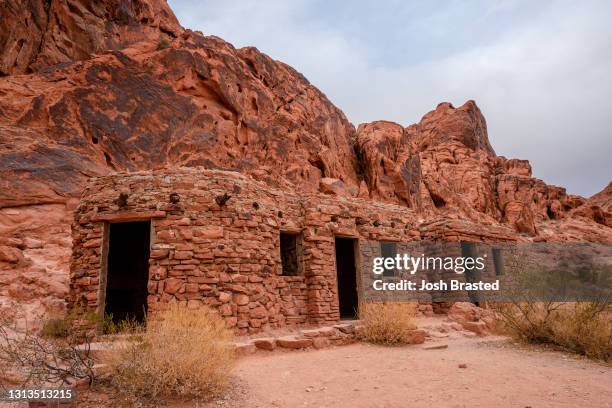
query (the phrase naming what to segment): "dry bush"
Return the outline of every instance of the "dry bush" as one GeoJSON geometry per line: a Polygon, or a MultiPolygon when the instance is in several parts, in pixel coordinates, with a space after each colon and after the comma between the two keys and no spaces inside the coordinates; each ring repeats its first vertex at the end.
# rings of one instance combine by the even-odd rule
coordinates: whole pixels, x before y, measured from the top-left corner
{"type": "Polygon", "coordinates": [[[514,302],[496,305],[499,317],[507,333],[520,340],[530,343],[551,344],[576,353],[609,362],[612,358],[612,316],[606,309],[608,302],[579,302],[571,303],[549,302],[514,302]]]}
{"type": "Polygon", "coordinates": [[[390,345],[405,344],[410,342],[410,331],[416,329],[414,322],[414,318],[417,308],[417,304],[410,302],[367,302],[361,304],[359,310],[360,320],[363,326],[363,330],[362,339],[372,343],[390,345]]]}
{"type": "MultiPolygon", "coordinates": [[[[21,332],[17,330],[13,323],[5,319],[0,318],[0,366],[3,370],[0,375],[9,374],[11,381],[17,383],[21,386],[62,385],[72,384],[79,380],[85,380],[92,385],[96,377],[93,369],[94,363],[90,350],[92,338],[88,333],[70,330],[62,319],[56,319],[51,323],[47,324],[47,338],[43,338],[30,331],[21,332]]],[[[0,389],[4,382],[0,377],[0,389]]]]}
{"type": "Polygon", "coordinates": [[[49,339],[66,339],[71,342],[78,342],[86,338],[93,337],[88,332],[87,327],[95,324],[98,319],[96,313],[92,311],[87,312],[78,308],[74,308],[61,317],[55,316],[51,316],[45,320],[39,333],[41,337],[49,339]]]}
{"type": "Polygon", "coordinates": [[[63,318],[51,318],[46,320],[43,324],[40,335],[45,338],[66,338],[70,336],[72,328],[70,320],[63,318]]]}
{"type": "Polygon", "coordinates": [[[111,368],[111,383],[121,393],[142,400],[149,400],[162,397],[209,398],[219,394],[227,385],[234,358],[232,335],[219,315],[207,308],[192,311],[180,305],[172,305],[168,310],[162,313],[155,319],[149,319],[145,333],[141,335],[139,340],[131,342],[109,352],[104,358],[111,368]]]}

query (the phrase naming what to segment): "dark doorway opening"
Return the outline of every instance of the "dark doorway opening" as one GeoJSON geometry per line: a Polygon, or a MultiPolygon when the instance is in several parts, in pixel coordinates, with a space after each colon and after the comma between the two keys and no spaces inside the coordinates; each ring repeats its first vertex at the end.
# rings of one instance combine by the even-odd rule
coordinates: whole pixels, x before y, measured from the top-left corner
{"type": "MultiPolygon", "coordinates": [[[[394,242],[380,242],[381,257],[386,258],[395,258],[397,254],[397,244],[394,242]]],[[[391,268],[389,269],[385,268],[383,272],[383,277],[394,277],[397,272],[395,268],[391,268]]]]}
{"type": "MultiPolygon", "coordinates": [[[[460,241],[461,257],[465,258],[469,258],[476,259],[477,257],[476,244],[471,242],[460,241]]],[[[472,283],[477,282],[481,280],[481,275],[479,270],[473,269],[467,269],[464,274],[466,282],[472,283]]],[[[471,302],[478,306],[480,305],[479,296],[479,292],[471,290],[473,291],[468,291],[468,296],[471,302]]]]}
{"type": "Polygon", "coordinates": [[[128,319],[133,319],[139,322],[144,322],[147,310],[148,280],[149,272],[150,236],[150,221],[143,222],[131,222],[110,224],[108,261],[107,268],[107,280],[105,302],[105,313],[112,316],[113,321],[117,322],[128,319]]]}
{"type": "Polygon", "coordinates": [[[355,249],[356,239],[336,237],[335,242],[337,277],[338,291],[339,309],[341,318],[353,318],[357,317],[358,304],[356,260],[355,257],[355,249]]]}
{"type": "Polygon", "coordinates": [[[281,232],[280,235],[280,248],[281,256],[282,276],[297,276],[300,274],[299,251],[298,246],[299,236],[296,234],[281,232]]]}

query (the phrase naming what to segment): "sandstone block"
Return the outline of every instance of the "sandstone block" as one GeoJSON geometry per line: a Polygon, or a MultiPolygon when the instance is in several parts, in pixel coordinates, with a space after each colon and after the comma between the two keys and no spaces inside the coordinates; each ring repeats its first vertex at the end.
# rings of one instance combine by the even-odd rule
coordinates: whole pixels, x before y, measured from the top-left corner
{"type": "Polygon", "coordinates": [[[150,258],[155,259],[159,259],[167,257],[169,253],[169,250],[167,249],[152,249],[150,252],[150,258]]]}
{"type": "Polygon", "coordinates": [[[243,306],[248,304],[249,302],[249,298],[247,295],[243,294],[234,294],[233,298],[235,303],[240,306],[243,306]]]}
{"type": "Polygon", "coordinates": [[[102,242],[101,239],[97,238],[99,239],[91,239],[86,241],[82,246],[85,248],[89,248],[100,247],[102,242]]]}
{"type": "Polygon", "coordinates": [[[267,312],[265,308],[262,306],[260,306],[250,310],[250,317],[255,319],[259,319],[263,318],[267,316],[267,312]]]}
{"type": "Polygon", "coordinates": [[[409,331],[407,341],[408,344],[420,344],[424,343],[427,335],[428,334],[426,330],[422,329],[415,329],[409,331]]]}
{"type": "Polygon", "coordinates": [[[480,336],[485,336],[488,334],[487,327],[486,323],[483,321],[471,322],[467,321],[469,322],[463,322],[462,324],[463,328],[467,330],[475,333],[479,335],[480,336]]]}
{"type": "Polygon", "coordinates": [[[269,351],[273,351],[276,347],[276,342],[274,338],[257,338],[259,339],[254,339],[253,342],[258,349],[266,350],[269,351]]]}
{"type": "Polygon", "coordinates": [[[335,335],[337,330],[332,327],[325,327],[323,328],[318,329],[318,332],[319,336],[324,337],[331,337],[335,335]]]}
{"type": "Polygon", "coordinates": [[[178,279],[172,278],[164,280],[164,290],[165,292],[170,294],[174,294],[180,291],[183,285],[183,281],[178,279]]]}
{"type": "Polygon", "coordinates": [[[475,305],[471,303],[467,302],[455,302],[451,307],[448,312],[448,318],[452,320],[461,324],[468,321],[474,321],[478,320],[479,314],[479,308],[475,305]]]}
{"type": "Polygon", "coordinates": [[[199,291],[199,287],[197,283],[187,283],[185,286],[185,292],[190,293],[196,293],[199,291]]]}
{"type": "Polygon", "coordinates": [[[223,304],[219,307],[219,311],[222,316],[230,316],[233,314],[232,311],[231,305],[227,303],[224,304],[223,304]]]}
{"type": "Polygon", "coordinates": [[[191,251],[178,251],[178,250],[174,252],[174,259],[184,260],[187,259],[191,259],[193,256],[193,252],[191,251]]]}
{"type": "Polygon", "coordinates": [[[255,353],[256,349],[256,345],[249,341],[247,342],[243,342],[235,343],[235,350],[236,354],[240,356],[247,355],[255,353]]]}
{"type": "Polygon", "coordinates": [[[345,323],[343,324],[339,324],[332,326],[337,329],[343,333],[348,334],[353,334],[355,330],[355,328],[353,324],[349,323],[345,323]]]}
{"type": "Polygon", "coordinates": [[[207,228],[203,228],[198,230],[197,235],[199,237],[209,239],[218,239],[223,238],[223,227],[209,227],[207,228]]]}
{"type": "Polygon", "coordinates": [[[166,278],[167,274],[167,268],[163,266],[152,266],[150,270],[153,279],[159,280],[162,279],[166,278]]]}
{"type": "Polygon", "coordinates": [[[319,337],[319,330],[315,329],[311,329],[309,330],[302,330],[301,332],[302,336],[309,338],[319,337]]]}
{"type": "Polygon", "coordinates": [[[277,338],[276,342],[279,347],[287,348],[292,349],[299,349],[311,347],[313,344],[313,339],[301,339],[291,336],[277,338]]]}

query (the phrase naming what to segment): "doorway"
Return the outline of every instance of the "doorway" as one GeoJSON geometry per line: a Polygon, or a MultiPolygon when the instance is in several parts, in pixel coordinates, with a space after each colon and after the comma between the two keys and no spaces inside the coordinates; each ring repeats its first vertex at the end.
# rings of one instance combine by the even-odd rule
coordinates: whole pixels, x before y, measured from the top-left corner
{"type": "Polygon", "coordinates": [[[112,321],[117,322],[128,319],[133,319],[139,322],[144,322],[146,317],[148,291],[147,287],[149,275],[150,236],[151,226],[150,221],[130,222],[110,224],[105,303],[105,315],[112,315],[112,321]]]}
{"type": "Polygon", "coordinates": [[[356,240],[351,238],[347,238],[335,237],[336,266],[337,272],[338,295],[340,318],[348,319],[357,317],[358,303],[356,261],[355,254],[356,240]]]}

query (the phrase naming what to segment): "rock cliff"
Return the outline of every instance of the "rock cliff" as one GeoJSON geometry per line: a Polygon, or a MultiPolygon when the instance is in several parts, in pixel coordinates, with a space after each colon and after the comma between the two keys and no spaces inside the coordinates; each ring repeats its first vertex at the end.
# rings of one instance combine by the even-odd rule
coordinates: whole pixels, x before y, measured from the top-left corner
{"type": "Polygon", "coordinates": [[[131,171],[180,166],[237,170],[274,186],[294,190],[365,197],[413,207],[422,219],[463,218],[486,224],[506,224],[533,240],[581,240],[612,241],[611,187],[589,199],[566,194],[563,188],[550,186],[532,176],[529,162],[497,156],[489,143],[485,119],[473,100],[458,108],[444,102],[411,127],[381,121],[361,125],[356,130],[341,111],[296,70],[252,48],[237,49],[221,39],[182,28],[164,0],[35,0],[27,1],[7,0],[0,3],[0,270],[0,307],[18,302],[31,317],[62,311],[67,290],[72,214],[87,178],[117,171],[131,171]]]}
{"type": "Polygon", "coordinates": [[[549,185],[532,176],[532,170],[528,161],[497,156],[489,143],[485,119],[473,100],[457,108],[448,103],[442,103],[434,110],[426,114],[419,123],[405,128],[396,123],[381,121],[360,125],[357,130],[357,151],[369,197],[413,207],[427,216],[461,217],[484,223],[502,223],[513,227],[518,233],[530,236],[537,240],[568,240],[583,239],[601,241],[610,241],[610,187],[588,200],[582,197],[567,194],[564,188],[549,185]]]}
{"type": "Polygon", "coordinates": [[[86,59],[96,52],[121,49],[135,42],[145,40],[157,40],[160,36],[174,38],[183,30],[165,1],[147,0],[109,0],[101,1],[79,0],[27,0],[4,0],[0,8],[0,75],[5,75],[34,72],[47,66],[86,59]]]}

